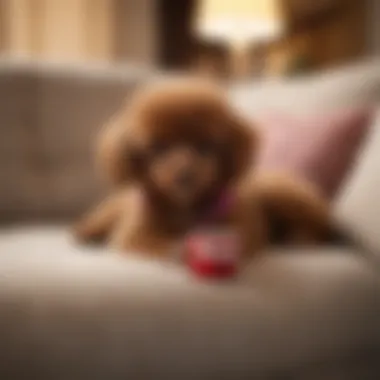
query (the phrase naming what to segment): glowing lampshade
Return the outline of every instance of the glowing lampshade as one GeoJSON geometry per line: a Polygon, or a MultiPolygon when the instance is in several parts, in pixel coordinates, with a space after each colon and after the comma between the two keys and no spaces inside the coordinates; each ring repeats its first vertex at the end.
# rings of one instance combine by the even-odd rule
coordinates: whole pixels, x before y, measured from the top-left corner
{"type": "Polygon", "coordinates": [[[282,25],[277,2],[276,0],[204,0],[200,2],[197,17],[197,32],[205,39],[221,41],[236,44],[246,43],[253,41],[274,39],[281,35],[282,31],[282,25]]]}

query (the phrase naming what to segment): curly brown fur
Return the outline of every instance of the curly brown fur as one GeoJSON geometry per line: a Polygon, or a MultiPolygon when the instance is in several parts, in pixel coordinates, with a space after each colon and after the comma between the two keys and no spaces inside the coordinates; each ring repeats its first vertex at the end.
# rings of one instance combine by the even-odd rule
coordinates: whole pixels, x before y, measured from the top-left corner
{"type": "Polygon", "coordinates": [[[240,117],[229,105],[220,88],[213,84],[195,79],[175,81],[151,86],[140,91],[128,106],[122,108],[100,135],[98,150],[101,167],[115,186],[115,193],[82,220],[76,227],[76,235],[84,241],[107,236],[114,247],[123,250],[133,250],[155,254],[164,254],[190,230],[198,224],[205,209],[223,190],[232,188],[236,198],[236,204],[232,213],[217,224],[233,226],[240,232],[247,253],[257,252],[266,244],[275,220],[287,226],[286,236],[292,241],[316,241],[328,223],[328,209],[325,203],[313,189],[304,186],[288,177],[255,175],[254,160],[259,145],[256,129],[240,117]]]}
{"type": "Polygon", "coordinates": [[[268,223],[270,227],[269,231],[270,235],[269,240],[274,243],[305,245],[315,244],[326,241],[329,237],[331,227],[330,224],[330,209],[329,205],[317,188],[311,184],[287,173],[261,173],[260,175],[256,175],[251,186],[256,196],[262,207],[268,223]]]}

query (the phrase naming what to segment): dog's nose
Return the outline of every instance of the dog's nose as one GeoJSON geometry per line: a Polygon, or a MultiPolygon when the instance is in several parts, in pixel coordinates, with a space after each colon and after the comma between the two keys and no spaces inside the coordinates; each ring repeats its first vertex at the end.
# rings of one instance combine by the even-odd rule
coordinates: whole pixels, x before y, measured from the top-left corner
{"type": "Polygon", "coordinates": [[[181,187],[185,188],[186,187],[191,187],[194,181],[194,177],[192,173],[188,171],[184,171],[184,172],[179,173],[177,177],[177,184],[181,187]]]}

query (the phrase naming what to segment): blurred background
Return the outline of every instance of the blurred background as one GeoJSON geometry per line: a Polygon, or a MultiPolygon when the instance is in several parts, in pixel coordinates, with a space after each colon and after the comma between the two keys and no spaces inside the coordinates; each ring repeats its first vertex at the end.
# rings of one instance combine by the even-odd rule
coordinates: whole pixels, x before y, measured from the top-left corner
{"type": "Polygon", "coordinates": [[[377,20],[380,16],[380,3],[375,0],[171,0],[0,0],[0,46],[2,55],[11,57],[86,63],[102,62],[110,64],[135,64],[163,69],[192,70],[214,75],[236,75],[263,76],[292,75],[302,72],[322,69],[342,64],[375,54],[380,48],[380,28],[377,20]]]}

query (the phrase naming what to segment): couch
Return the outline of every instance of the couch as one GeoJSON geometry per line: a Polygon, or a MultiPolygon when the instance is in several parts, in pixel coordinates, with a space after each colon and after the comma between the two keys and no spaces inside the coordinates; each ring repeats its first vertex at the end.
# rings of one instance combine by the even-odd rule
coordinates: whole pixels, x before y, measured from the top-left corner
{"type": "MultiPolygon", "coordinates": [[[[348,236],[350,243],[305,249],[274,247],[250,264],[235,281],[217,283],[195,280],[178,264],[144,260],[133,256],[122,257],[102,247],[79,246],[72,240],[68,227],[73,220],[107,191],[92,164],[93,135],[99,127],[140,83],[150,80],[155,75],[132,68],[63,66],[36,62],[1,60],[0,65],[1,119],[0,130],[0,379],[110,379],[226,379],[363,380],[380,379],[380,282],[378,261],[380,246],[376,224],[380,226],[380,206],[375,188],[380,181],[379,165],[380,119],[372,127],[374,137],[369,139],[334,205],[336,220],[348,236]]],[[[260,112],[276,107],[299,113],[317,112],[362,104],[377,104],[380,97],[380,64],[376,60],[306,78],[248,83],[230,89],[231,100],[243,113],[260,112]]]]}

